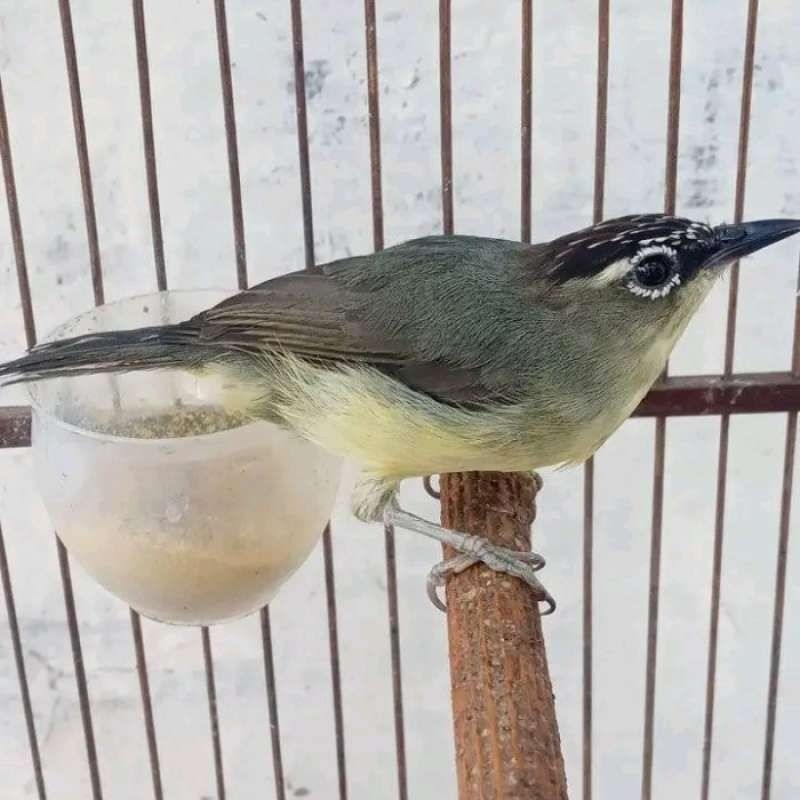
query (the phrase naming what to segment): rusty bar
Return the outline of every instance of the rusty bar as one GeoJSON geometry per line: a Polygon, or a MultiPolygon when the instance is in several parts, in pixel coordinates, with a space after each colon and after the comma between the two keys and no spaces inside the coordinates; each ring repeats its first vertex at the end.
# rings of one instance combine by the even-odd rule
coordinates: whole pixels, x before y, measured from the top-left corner
{"type": "Polygon", "coordinates": [[[789,414],[786,433],[777,561],[776,566],[776,587],[774,601],[767,707],[767,715],[762,775],[761,800],[769,800],[771,796],[777,706],[786,588],[786,578],[790,525],[792,488],[797,430],[797,412],[789,414]]]}
{"type": "MultiPolygon", "coordinates": [[[[77,152],[82,189],[95,305],[101,305],[104,301],[103,277],[87,140],[74,35],[69,0],[60,0],[59,5],[77,152]]],[[[147,740],[155,792],[160,791],[160,772],[149,688],[145,664],[144,645],[138,625],[138,616],[131,610],[132,633],[135,645],[147,740]],[[145,669],[144,673],[139,669],[140,665],[145,669]]],[[[81,645],[75,612],[68,556],[63,544],[57,539],[58,551],[65,598],[70,597],[67,613],[74,660],[82,664],[81,645]]],[[[79,675],[76,667],[76,675],[93,785],[99,798],[100,786],[90,709],[85,673],[79,675]]],[[[141,66],[146,67],[146,51],[141,52],[138,29],[137,31],[137,64],[140,68],[140,97],[142,101],[143,124],[147,127],[145,120],[149,107],[149,79],[147,83],[148,109],[144,106],[141,66]]],[[[134,23],[137,28],[136,7],[134,3],[134,23]]],[[[144,32],[142,15],[142,36],[144,32]]]]}
{"type": "Polygon", "coordinates": [[[160,770],[160,766],[155,729],[144,643],[140,616],[135,610],[129,609],[134,644],[136,663],[141,695],[151,771],[151,776],[154,800],[163,800],[164,795],[160,770]]]}
{"type": "Polygon", "coordinates": [[[226,17],[225,0],[215,0],[215,16],[220,74],[222,93],[232,211],[237,278],[237,284],[240,289],[245,289],[248,284],[240,174],[230,55],[226,17]]]}
{"type": "Polygon", "coordinates": [[[13,164],[8,123],[3,90],[0,81],[0,158],[2,166],[11,234],[16,267],[18,284],[27,346],[31,347],[35,342],[36,334],[31,295],[24,245],[13,164]]]}
{"type": "Polygon", "coordinates": [[[294,81],[298,149],[300,173],[304,242],[306,269],[311,270],[316,269],[314,251],[313,214],[311,186],[309,144],[305,82],[304,54],[301,0],[290,0],[293,50],[294,81]]]}
{"type": "Polygon", "coordinates": [[[532,90],[533,16],[532,0],[522,0],[521,7],[522,14],[521,27],[521,181],[521,240],[527,243],[531,241],[532,165],[532,90]]]}
{"type": "MultiPolygon", "coordinates": [[[[160,292],[168,288],[163,241],[153,125],[149,68],[143,0],[132,0],[137,70],[139,88],[143,143],[154,262],[157,287],[160,292]]],[[[158,749],[143,636],[140,617],[136,611],[130,608],[130,617],[143,712],[153,788],[154,800],[163,800],[163,790],[158,749]]]]}
{"type": "Polygon", "coordinates": [[[651,548],[649,572],[649,586],[646,667],[645,708],[643,747],[643,764],[641,796],[643,800],[650,800],[652,793],[653,743],[657,654],[658,618],[660,579],[661,546],[662,540],[666,421],[666,417],[657,417],[655,431],[653,481],[653,497],[651,531],[651,548]]]}
{"type": "Polygon", "coordinates": [[[428,495],[434,499],[440,499],[440,491],[434,488],[432,484],[432,476],[425,476],[423,479],[423,485],[425,490],[428,495]]]}
{"type": "Polygon", "coordinates": [[[95,305],[102,305],[104,301],[104,289],[92,181],[76,51],[70,4],[70,0],[59,0],[59,7],[73,121],[76,146],[78,158],[88,242],[94,298],[95,305]]]}
{"type": "Polygon", "coordinates": [[[225,800],[226,794],[225,787],[221,740],[213,660],[210,637],[209,627],[201,627],[202,648],[205,672],[208,701],[210,726],[213,750],[217,796],[216,800],[225,800]]]}
{"type": "MultiPolygon", "coordinates": [[[[582,800],[592,800],[593,730],[593,570],[594,490],[595,463],[593,456],[584,465],[582,585],[583,589],[582,633],[582,800]]],[[[593,223],[601,222],[604,214],[604,197],[606,162],[609,56],[610,16],[609,0],[598,0],[597,75],[593,209],[593,223]]]]}
{"type": "MultiPolygon", "coordinates": [[[[778,552],[776,564],[776,578],[767,704],[767,716],[763,762],[761,800],[770,800],[771,795],[778,689],[779,683],[786,586],[786,575],[790,529],[792,492],[798,419],[797,412],[791,412],[787,419],[779,530],[778,552]]],[[[794,335],[792,361],[792,371],[795,376],[800,376],[800,298],[795,303],[794,335]]],[[[800,292],[800,269],[799,265],[797,287],[800,292]]]]}
{"type": "MultiPolygon", "coordinates": [[[[11,233],[26,341],[29,347],[35,342],[36,334],[16,186],[7,117],[2,86],[0,81],[0,151],[11,233]]],[[[46,800],[46,791],[44,777],[34,718],[12,583],[2,529],[0,527],[0,579],[2,583],[8,623],[15,663],[37,793],[40,800],[46,800]]],[[[30,425],[28,420],[13,427],[30,438],[30,425]]]]}
{"type": "Polygon", "coordinates": [[[451,49],[451,0],[439,0],[439,60],[440,82],[440,116],[442,199],[443,233],[452,235],[454,228],[454,215],[452,190],[453,170],[452,123],[451,49]]]}
{"type": "Polygon", "coordinates": [[[5,448],[28,447],[31,443],[31,409],[27,406],[2,406],[0,410],[0,447],[5,448]]]}
{"type": "MultiPolygon", "coordinates": [[[[649,800],[652,796],[652,780],[654,745],[654,723],[656,683],[661,550],[662,546],[665,455],[666,439],[666,417],[656,417],[654,447],[653,490],[647,636],[645,702],[643,745],[643,761],[641,795],[643,800],[649,800]]],[[[675,214],[677,187],[677,167],[679,135],[683,24],[683,0],[672,0],[671,16],[668,109],[665,169],[665,182],[664,205],[666,213],[675,214]]]]}
{"type": "MultiPolygon", "coordinates": [[[[310,271],[316,271],[313,228],[313,208],[312,204],[305,76],[301,0],[290,0],[298,148],[300,170],[305,262],[305,268],[310,271]]],[[[347,779],[343,704],[341,686],[341,671],[338,636],[338,626],[333,547],[330,522],[325,526],[322,537],[331,674],[332,701],[333,705],[339,800],[347,800],[347,779]]]]}
{"type": "MultiPolygon", "coordinates": [[[[236,264],[237,284],[239,289],[247,289],[248,282],[241,184],[231,62],[225,4],[224,0],[215,0],[215,19],[226,141],[236,264]]],[[[281,747],[278,719],[276,686],[274,680],[273,652],[268,607],[261,610],[261,633],[270,729],[271,746],[277,793],[279,797],[284,792],[281,747]]],[[[209,629],[204,627],[202,631],[202,639],[215,763],[215,770],[219,799],[224,800],[225,791],[218,710],[209,629]]]]}
{"type": "Polygon", "coordinates": [[[269,718],[276,800],[285,800],[286,797],[282,756],[280,744],[280,732],[273,653],[271,644],[272,640],[269,606],[261,608],[260,619],[265,679],[265,684],[267,693],[269,718]]]}
{"type": "Polygon", "coordinates": [[[24,660],[24,656],[9,566],[6,552],[2,527],[0,527],[0,580],[2,584],[10,636],[20,691],[30,753],[39,800],[46,800],[46,789],[28,682],[24,660]]]}
{"type": "MultiPolygon", "coordinates": [[[[727,377],[720,375],[672,376],[655,385],[633,413],[634,417],[685,416],[716,416],[727,414],[787,413],[800,409],[800,379],[787,372],[765,372],[761,373],[740,373],[727,377]]],[[[30,446],[30,408],[26,406],[0,406],[0,449],[30,446]]],[[[437,498],[439,493],[431,487],[432,497],[437,498]]]]}
{"type": "Polygon", "coordinates": [[[167,290],[167,281],[158,185],[153,123],[149,68],[143,0],[132,0],[136,51],[137,70],[139,89],[142,124],[142,130],[153,252],[157,283],[159,291],[167,290]]]}
{"type": "MultiPolygon", "coordinates": [[[[541,623],[535,599],[525,584],[479,565],[452,577],[447,585],[448,622],[459,800],[567,800],[567,788],[541,623]]],[[[531,525],[534,519],[537,484],[532,475],[510,475],[495,473],[467,473],[442,475],[442,524],[446,527],[477,533],[506,548],[529,549],[531,525]],[[501,514],[488,509],[502,509],[501,514]]],[[[447,548],[446,556],[455,554],[447,548]]]]}
{"type": "MultiPolygon", "coordinates": [[[[384,525],[385,555],[392,680],[398,798],[406,800],[408,796],[408,787],[402,683],[401,651],[399,637],[399,611],[395,541],[393,527],[384,525]]],[[[381,155],[381,140],[376,19],[374,0],[364,0],[367,79],[367,93],[369,116],[369,128],[372,220],[373,230],[373,246],[376,251],[384,248],[381,155]]]]}
{"type": "Polygon", "coordinates": [[[91,709],[78,625],[77,615],[67,551],[62,542],[56,537],[57,553],[62,584],[72,654],[87,755],[93,800],[102,800],[103,795],[101,785],[98,758],[91,714],[91,709]]]}
{"type": "Polygon", "coordinates": [[[670,377],[653,387],[636,410],[633,416],[691,416],[750,413],[770,413],[789,412],[800,408],[800,380],[788,372],[765,373],[742,373],[735,375],[670,377]]]}
{"type": "Polygon", "coordinates": [[[367,65],[367,78],[369,121],[370,161],[373,238],[375,251],[383,249],[384,240],[380,132],[380,113],[377,50],[377,39],[375,5],[375,0],[364,0],[367,65]]]}
{"type": "MultiPolygon", "coordinates": [[[[706,691],[701,783],[701,800],[708,800],[710,794],[711,760],[713,741],[713,731],[719,620],[726,502],[730,419],[727,414],[723,414],[720,421],[715,507],[714,542],[713,546],[708,648],[706,678],[706,691]]],[[[758,0],[749,0],[745,40],[734,207],[734,220],[740,223],[743,218],[747,171],[747,165],[758,8],[758,0]]],[[[723,376],[730,376],[733,372],[739,284],[739,262],[731,268],[726,325],[723,376]]]]}
{"type": "Polygon", "coordinates": [[[598,0],[598,38],[597,42],[598,54],[596,108],[595,156],[593,202],[593,223],[599,222],[604,217],[604,197],[606,166],[607,121],[609,66],[610,14],[609,0],[598,0]]]}

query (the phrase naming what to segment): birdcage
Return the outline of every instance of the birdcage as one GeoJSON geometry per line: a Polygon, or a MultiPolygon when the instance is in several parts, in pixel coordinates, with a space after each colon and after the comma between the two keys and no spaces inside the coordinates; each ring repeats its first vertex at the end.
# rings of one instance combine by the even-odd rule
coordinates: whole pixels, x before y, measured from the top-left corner
{"type": "MultiPolygon", "coordinates": [[[[665,375],[625,426],[582,470],[546,475],[533,535],[549,557],[548,579],[561,608],[543,623],[560,726],[559,740],[540,624],[522,596],[477,607],[456,592],[450,600],[449,639],[455,730],[451,720],[446,618],[428,606],[420,583],[433,557],[429,545],[349,523],[340,508],[306,567],[256,617],[211,629],[175,629],[142,620],[72,567],[35,494],[30,462],[30,410],[22,393],[0,410],[4,484],[0,566],[6,613],[0,632],[0,726],[3,797],[170,797],[556,798],[571,797],[795,797],[800,786],[794,743],[800,721],[797,682],[797,569],[789,560],[794,459],[800,391],[800,315],[795,296],[797,246],[789,241],[732,273],[692,326],[665,375]],[[504,640],[503,615],[520,623],[504,640]]],[[[0,146],[9,223],[0,240],[5,277],[2,346],[8,356],[92,303],[169,288],[243,287],[260,278],[432,232],[468,232],[537,241],[618,213],[659,209],[704,219],[800,215],[797,138],[800,11],[795,3],[676,1],[655,4],[601,1],[481,3],[310,0],[132,4],[61,0],[56,4],[4,4],[0,21],[0,146]]],[[[486,519],[486,492],[505,491],[520,508],[522,490],[471,476],[469,504],[453,479],[442,480],[445,512],[473,525],[486,519]]],[[[432,514],[435,480],[411,489],[410,502],[432,514]]]]}

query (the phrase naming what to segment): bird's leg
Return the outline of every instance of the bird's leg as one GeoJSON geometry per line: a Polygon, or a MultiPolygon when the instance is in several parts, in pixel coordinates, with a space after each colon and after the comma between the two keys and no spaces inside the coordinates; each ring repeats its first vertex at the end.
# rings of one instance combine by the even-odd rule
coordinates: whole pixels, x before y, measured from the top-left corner
{"type": "Polygon", "coordinates": [[[428,521],[400,508],[394,497],[385,508],[383,514],[385,524],[421,533],[457,550],[459,555],[438,564],[432,569],[428,579],[428,594],[434,604],[441,609],[446,609],[435,590],[444,584],[449,576],[458,573],[480,561],[492,569],[521,579],[534,589],[537,600],[545,602],[549,607],[543,614],[552,613],[555,609],[555,601],[538,579],[535,573],[545,565],[544,559],[536,553],[514,550],[496,545],[481,537],[460,531],[448,529],[428,521]]]}

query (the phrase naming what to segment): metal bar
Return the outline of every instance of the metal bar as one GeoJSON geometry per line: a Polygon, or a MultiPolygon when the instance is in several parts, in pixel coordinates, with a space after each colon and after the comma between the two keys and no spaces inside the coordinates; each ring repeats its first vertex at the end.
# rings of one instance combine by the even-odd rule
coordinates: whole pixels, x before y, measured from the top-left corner
{"type": "Polygon", "coordinates": [[[272,639],[269,606],[261,608],[260,617],[265,678],[265,684],[267,693],[269,718],[276,800],[285,800],[286,797],[282,756],[280,744],[280,732],[275,673],[273,654],[271,643],[272,639]]]}
{"type": "Polygon", "coordinates": [[[26,341],[28,348],[35,344],[36,334],[31,295],[18,201],[11,149],[10,138],[2,82],[0,82],[0,158],[2,166],[11,234],[14,253],[26,341]]]}
{"type": "Polygon", "coordinates": [[[140,616],[135,610],[129,609],[135,652],[137,671],[140,687],[147,741],[154,800],[163,800],[164,795],[160,770],[160,764],[155,729],[144,643],[140,616]]]}
{"type": "Polygon", "coordinates": [[[202,627],[201,632],[202,645],[208,701],[210,726],[213,750],[217,795],[216,800],[225,800],[226,794],[225,787],[221,741],[213,660],[210,637],[209,627],[202,627]]]}
{"type": "Polygon", "coordinates": [[[302,9],[301,0],[290,0],[293,52],[295,99],[300,175],[305,257],[307,270],[316,270],[314,250],[313,215],[310,170],[309,144],[305,82],[304,52],[302,22],[302,9]]]}
{"type": "MultiPolygon", "coordinates": [[[[761,800],[769,800],[771,795],[778,689],[779,683],[786,586],[786,579],[795,455],[798,421],[798,412],[790,412],[787,422],[782,486],[776,578],[767,704],[767,716],[763,763],[761,800]]],[[[800,298],[795,303],[794,335],[792,361],[793,375],[800,375],[800,298]]],[[[799,265],[797,287],[800,292],[800,269],[799,265]]]]}
{"type": "Polygon", "coordinates": [[[520,201],[521,215],[521,240],[527,243],[531,242],[532,172],[532,67],[533,45],[533,15],[532,0],[522,0],[521,7],[522,16],[521,23],[521,197],[520,201]]]}
{"type": "Polygon", "coordinates": [[[442,197],[443,232],[448,235],[454,232],[454,215],[452,189],[453,175],[452,120],[451,55],[451,0],[439,0],[439,61],[440,83],[440,117],[442,197]]]}
{"type": "Polygon", "coordinates": [[[215,15],[219,65],[221,82],[231,198],[237,278],[238,288],[245,289],[248,284],[240,174],[230,54],[226,18],[225,0],[215,0],[215,15]]]}
{"type": "Polygon", "coordinates": [[[104,301],[104,289],[92,181],[77,59],[71,13],[70,0],[59,0],[59,7],[74,129],[82,191],[91,269],[91,275],[95,305],[102,305],[104,301]]]}
{"type": "MultiPolygon", "coordinates": [[[[314,244],[309,143],[308,132],[301,0],[290,0],[298,150],[300,170],[305,264],[307,271],[316,271],[314,244]]],[[[347,778],[343,703],[341,687],[341,669],[338,636],[338,626],[333,546],[330,523],[325,526],[322,537],[331,673],[332,703],[333,707],[339,800],[347,800],[347,778]]]]}
{"type": "Polygon", "coordinates": [[[57,553],[62,584],[72,654],[87,755],[93,800],[102,800],[103,795],[101,785],[96,745],[91,714],[91,709],[78,625],[77,615],[71,578],[69,561],[66,549],[60,540],[56,538],[57,553]]]}
{"type": "MultiPolygon", "coordinates": [[[[708,800],[710,794],[711,760],[713,737],[714,707],[716,692],[716,676],[724,537],[730,421],[729,415],[723,413],[720,422],[715,508],[714,543],[713,547],[709,631],[706,677],[706,691],[701,782],[701,800],[708,800]]],[[[739,223],[743,220],[747,166],[758,5],[758,0],[751,0],[749,4],[745,42],[734,208],[734,220],[739,223]]],[[[732,266],[729,287],[723,375],[730,376],[733,372],[739,284],[739,262],[732,266]]]]}
{"type": "MultiPolygon", "coordinates": [[[[6,196],[26,340],[29,347],[35,342],[36,334],[16,187],[4,95],[0,81],[0,151],[6,196]]],[[[46,790],[28,682],[11,578],[2,529],[0,527],[0,579],[2,583],[6,609],[30,752],[38,796],[42,800],[46,799],[46,790]]],[[[28,439],[30,436],[30,426],[23,424],[23,428],[27,427],[28,439]]]]}
{"type": "MultiPolygon", "coordinates": [[[[73,27],[69,0],[59,0],[59,6],[78,160],[81,181],[95,305],[101,305],[104,301],[103,277],[87,140],[73,27]]],[[[81,663],[81,673],[75,667],[94,792],[100,797],[100,784],[86,681],[82,666],[81,647],[75,612],[68,558],[64,545],[58,540],[57,545],[66,602],[69,596],[67,612],[74,660],[81,663]]],[[[137,664],[151,767],[156,795],[160,792],[160,773],[143,643],[138,617],[131,609],[132,632],[137,658],[137,664]]],[[[149,122],[151,146],[152,142],[152,126],[150,115],[146,49],[142,49],[144,42],[144,18],[138,18],[136,5],[134,1],[134,20],[137,43],[137,64],[139,68],[140,90],[146,151],[148,144],[147,130],[149,122]]],[[[155,186],[155,166],[154,151],[146,156],[149,190],[155,186]],[[152,155],[152,180],[148,159],[152,155]]],[[[153,218],[153,196],[151,191],[151,222],[153,218]]],[[[156,248],[156,228],[153,228],[154,248],[156,248]]],[[[157,277],[160,273],[158,260],[156,264],[157,277]]],[[[160,235],[160,220],[157,229],[160,235]]]]}
{"type": "Polygon", "coordinates": [[[800,409],[800,385],[797,377],[787,372],[769,373],[741,373],[737,375],[670,377],[657,384],[644,399],[633,416],[688,416],[788,412],[800,409]]]}
{"type": "MultiPolygon", "coordinates": [[[[741,373],[726,377],[721,375],[671,376],[655,385],[633,413],[633,417],[686,416],[709,416],[770,413],[787,413],[800,409],[800,379],[787,372],[765,372],[761,373],[741,373]]],[[[26,406],[0,406],[0,449],[30,446],[30,408],[26,406]]]]}
{"type": "Polygon", "coordinates": [[[46,791],[42,765],[31,700],[25,665],[24,656],[9,567],[2,529],[0,526],[0,582],[3,588],[9,630],[22,703],[28,741],[39,800],[46,800],[46,791]]]}
{"type": "MultiPolygon", "coordinates": [[[[654,723],[656,683],[661,550],[662,546],[665,456],[666,436],[666,416],[656,418],[654,448],[653,493],[646,663],[646,674],[642,780],[641,795],[643,800],[649,800],[652,796],[652,780],[654,745],[654,723]]],[[[677,187],[677,167],[679,135],[683,26],[683,0],[673,0],[671,15],[667,140],[666,146],[664,207],[667,214],[675,214],[677,187]]]]}
{"type": "MultiPolygon", "coordinates": [[[[591,800],[592,796],[593,728],[593,572],[594,486],[595,464],[593,456],[584,465],[583,523],[583,548],[582,681],[582,800],[591,800]]],[[[609,0],[598,0],[598,26],[597,49],[598,54],[596,103],[593,220],[595,224],[602,220],[604,213],[604,197],[606,162],[609,55],[610,19],[609,0]]]]}
{"type": "MultiPolygon", "coordinates": [[[[399,637],[399,611],[395,541],[393,527],[384,525],[385,556],[390,643],[398,795],[401,800],[407,800],[408,792],[402,678],[401,651],[399,637]]],[[[380,127],[380,115],[375,4],[374,0],[364,0],[367,79],[367,94],[369,114],[369,131],[373,246],[376,251],[383,249],[384,245],[380,127]]]]}
{"type": "MultiPolygon", "coordinates": [[[[154,263],[158,291],[165,291],[168,286],[164,252],[153,125],[149,68],[143,0],[132,0],[132,4],[143,141],[154,263]]],[[[158,748],[140,616],[136,611],[130,608],[130,617],[142,703],[154,799],[163,800],[163,789],[158,748]]]]}
{"type": "Polygon", "coordinates": [[[153,123],[149,68],[143,0],[132,0],[136,51],[137,70],[139,87],[143,142],[154,261],[158,289],[163,292],[167,287],[167,281],[158,185],[153,123]]]}
{"type": "Polygon", "coordinates": [[[365,22],[367,81],[369,121],[370,164],[373,235],[373,243],[376,251],[384,248],[384,239],[381,160],[379,87],[378,76],[375,0],[364,0],[365,22]]]}

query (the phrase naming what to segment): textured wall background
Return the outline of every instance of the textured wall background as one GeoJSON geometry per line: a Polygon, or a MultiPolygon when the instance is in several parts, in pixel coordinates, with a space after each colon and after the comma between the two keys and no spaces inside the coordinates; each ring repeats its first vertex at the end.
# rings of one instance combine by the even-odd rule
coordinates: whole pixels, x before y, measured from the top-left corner
{"type": "MultiPolygon", "coordinates": [[[[39,332],[92,305],[88,255],[58,16],[55,3],[0,0],[0,57],[39,332]]],[[[173,287],[233,287],[235,275],[224,133],[212,4],[176,1],[146,4],[155,126],[168,275],[173,287]]],[[[762,416],[732,422],[712,791],[714,798],[755,798],[760,781],[785,418],[762,416]]],[[[609,442],[597,459],[596,540],[595,782],[598,798],[637,797],[641,765],[653,423],[634,420],[609,442]]],[[[655,797],[697,796],[699,792],[718,428],[714,419],[669,422],[655,745],[655,797]]],[[[228,8],[250,274],[253,281],[303,266],[288,2],[236,0],[228,8]]],[[[73,10],[108,300],[153,290],[154,285],[130,3],[74,0],[73,10]]],[[[456,230],[514,238],[519,232],[519,4],[457,0],[453,5],[453,51],[456,230]]],[[[0,452],[0,515],[7,541],[48,786],[52,798],[87,798],[89,783],[53,539],[34,484],[29,452],[0,452]]],[[[363,6],[353,0],[306,0],[304,17],[316,246],[321,261],[371,249],[363,6]]],[[[542,239],[588,223],[591,219],[596,69],[596,4],[587,0],[534,4],[533,238],[542,239]]],[[[378,33],[387,244],[440,230],[437,4],[378,0],[378,33]]],[[[334,528],[350,796],[375,800],[396,796],[382,533],[349,519],[344,486],[334,528]]],[[[686,2],[678,193],[678,212],[715,223],[732,217],[746,2],[686,2]]],[[[670,4],[614,0],[612,6],[606,214],[660,209],[663,193],[670,4]]],[[[335,797],[335,764],[321,551],[317,551],[272,605],[285,766],[290,796],[335,797]]],[[[416,799],[454,796],[444,618],[424,598],[424,574],[439,554],[435,545],[400,531],[397,538],[410,791],[416,799]]],[[[789,0],[761,3],[758,27],[746,217],[800,216],[800,49],[800,5],[789,0]]],[[[149,797],[150,780],[127,610],[75,569],[76,591],[105,795],[119,800],[149,797]]],[[[546,474],[535,538],[549,561],[546,580],[561,606],[546,626],[568,770],[577,797],[580,761],[581,471],[546,474]]],[[[144,623],[166,795],[180,800],[215,796],[199,632],[144,623]]],[[[271,766],[257,618],[213,630],[228,795],[232,798],[270,797],[271,766]]],[[[789,366],[797,257],[797,241],[788,241],[750,260],[743,268],[736,369],[785,369],[789,366]]],[[[800,791],[800,767],[794,743],[800,735],[800,562],[790,559],[773,798],[788,800],[800,791]]],[[[4,799],[35,796],[5,617],[0,616],[0,783],[4,799]]],[[[681,342],[673,362],[675,372],[717,372],[722,365],[726,285],[721,285],[681,342]]],[[[0,358],[12,357],[24,346],[7,214],[0,208],[0,358]]],[[[432,518],[437,509],[416,484],[405,490],[409,507],[432,518]]],[[[4,403],[22,396],[7,390],[4,403]]]]}

